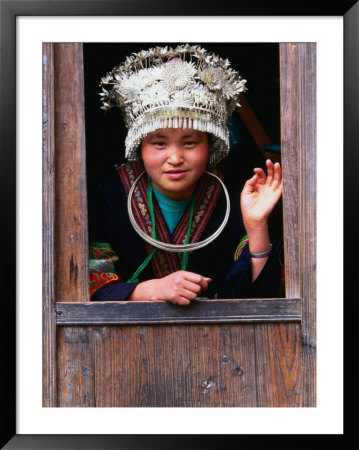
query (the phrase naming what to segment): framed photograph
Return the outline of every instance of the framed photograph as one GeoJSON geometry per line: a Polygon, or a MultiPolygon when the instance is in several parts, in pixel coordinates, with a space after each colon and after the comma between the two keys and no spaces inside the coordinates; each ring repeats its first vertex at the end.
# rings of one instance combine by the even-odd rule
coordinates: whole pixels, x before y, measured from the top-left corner
{"type": "MultiPolygon", "coordinates": [[[[328,321],[342,317],[342,276],[328,286],[320,277],[341,272],[342,248],[331,249],[332,264],[324,270],[323,261],[329,257],[325,243],[334,236],[321,233],[330,200],[333,229],[341,231],[342,179],[336,188],[326,183],[328,173],[343,168],[351,175],[355,169],[355,156],[349,153],[355,139],[357,110],[356,54],[353,48],[358,18],[357,3],[332,4],[326,12],[310,9],[296,10],[297,18],[283,8],[269,13],[257,4],[255,18],[249,6],[245,12],[233,7],[208,9],[208,17],[199,17],[202,6],[183,16],[172,16],[164,2],[127,4],[91,2],[91,10],[75,2],[28,2],[25,7],[6,0],[1,5],[1,94],[1,147],[4,188],[3,209],[8,215],[3,224],[7,242],[17,249],[2,267],[6,280],[6,308],[12,319],[7,322],[7,341],[11,343],[5,356],[8,369],[7,410],[11,412],[3,442],[16,445],[17,438],[24,449],[26,434],[39,447],[49,445],[46,435],[59,435],[60,445],[101,445],[156,447],[156,435],[172,445],[183,443],[189,435],[198,440],[205,434],[226,435],[289,434],[342,434],[342,348],[331,347],[338,367],[332,378],[335,408],[322,423],[328,387],[320,376],[328,362],[317,350],[317,332],[324,349],[331,345],[328,321]],[[83,220],[87,224],[86,194],[84,206],[67,203],[62,192],[87,193],[75,186],[85,185],[101,166],[95,162],[98,119],[84,108],[82,113],[72,94],[76,91],[63,81],[68,76],[78,84],[83,75],[88,87],[97,61],[119,51],[121,45],[145,43],[197,43],[239,50],[247,46],[271,46],[278,51],[278,78],[281,160],[288,185],[284,205],[286,289],[284,295],[269,299],[213,300],[202,299],[186,315],[158,304],[137,304],[112,302],[90,302],[85,274],[88,270],[87,228],[82,228],[80,239],[71,227],[70,211],[86,211],[83,220]],[[77,161],[61,158],[70,142],[65,139],[72,122],[88,141],[88,155],[76,152],[77,161]],[[179,421],[192,418],[181,430],[169,419],[168,412],[179,421]],[[340,85],[344,84],[344,130],[342,124],[340,85]],[[311,418],[309,426],[299,422],[304,410],[311,418]],[[291,412],[280,428],[284,406],[291,412]],[[330,70],[337,89],[328,83],[326,73],[330,70]],[[36,130],[36,121],[43,119],[42,133],[36,130]],[[217,424],[209,431],[204,418],[217,424]],[[260,421],[262,430],[254,429],[253,421],[260,421]],[[344,131],[344,154],[340,147],[344,131]],[[337,63],[329,62],[328,51],[337,63]],[[340,69],[344,60],[344,80],[340,69]],[[269,415],[278,423],[268,423],[269,415]],[[329,104],[334,108],[328,119],[329,104]]],[[[243,114],[256,111],[250,104],[243,114]]],[[[248,131],[252,126],[242,116],[248,131]]]]}

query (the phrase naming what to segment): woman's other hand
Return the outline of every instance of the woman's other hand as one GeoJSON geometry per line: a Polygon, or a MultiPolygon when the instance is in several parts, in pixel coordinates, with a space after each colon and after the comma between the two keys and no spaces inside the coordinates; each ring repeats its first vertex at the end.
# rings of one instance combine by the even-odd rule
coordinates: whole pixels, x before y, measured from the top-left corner
{"type": "Polygon", "coordinates": [[[186,306],[190,304],[201,292],[207,290],[209,284],[212,280],[210,278],[191,272],[180,270],[162,278],[149,280],[141,283],[136,287],[127,300],[136,301],[156,300],[165,301],[169,301],[175,304],[186,306]]]}
{"type": "Polygon", "coordinates": [[[242,191],[240,200],[241,204],[241,208],[244,224],[247,231],[252,228],[256,228],[266,224],[269,216],[280,197],[282,193],[282,175],[281,168],[279,163],[274,163],[269,158],[266,162],[267,170],[267,176],[262,168],[254,168],[255,175],[246,182],[242,191]]]}
{"type": "MultiPolygon", "coordinates": [[[[266,162],[267,170],[267,177],[263,169],[259,168],[254,169],[255,175],[245,183],[244,187],[241,194],[241,209],[243,218],[243,222],[247,233],[250,252],[256,254],[266,252],[270,249],[270,242],[267,223],[269,216],[280,197],[282,193],[282,177],[281,168],[279,163],[273,164],[269,158],[266,162]]],[[[252,282],[255,281],[262,270],[269,256],[264,257],[256,258],[251,258],[252,266],[252,282]]]]}

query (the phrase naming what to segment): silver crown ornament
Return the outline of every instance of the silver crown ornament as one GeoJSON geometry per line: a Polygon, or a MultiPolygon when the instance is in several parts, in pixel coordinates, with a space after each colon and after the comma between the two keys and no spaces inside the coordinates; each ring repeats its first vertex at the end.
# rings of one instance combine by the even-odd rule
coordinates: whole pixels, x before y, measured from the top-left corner
{"type": "Polygon", "coordinates": [[[128,132],[125,143],[126,147],[126,158],[130,161],[136,160],[138,155],[137,150],[143,138],[149,133],[162,128],[189,128],[211,134],[211,153],[209,162],[213,167],[229,153],[229,134],[227,123],[236,106],[240,106],[239,95],[246,90],[246,80],[230,67],[230,62],[200,47],[186,44],[178,46],[174,49],[170,47],[157,47],[131,54],[126,60],[101,79],[102,92],[100,93],[103,110],[120,107],[128,132]]]}

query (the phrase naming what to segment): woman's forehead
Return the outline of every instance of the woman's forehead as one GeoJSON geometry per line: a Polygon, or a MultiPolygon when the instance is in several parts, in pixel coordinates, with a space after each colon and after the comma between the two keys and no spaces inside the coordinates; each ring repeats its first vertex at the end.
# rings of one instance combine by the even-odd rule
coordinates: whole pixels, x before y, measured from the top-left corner
{"type": "Polygon", "coordinates": [[[170,138],[174,137],[179,138],[187,138],[204,135],[206,134],[202,132],[197,130],[189,129],[182,129],[166,128],[162,128],[164,129],[159,129],[152,132],[148,133],[145,139],[158,138],[170,138]]]}

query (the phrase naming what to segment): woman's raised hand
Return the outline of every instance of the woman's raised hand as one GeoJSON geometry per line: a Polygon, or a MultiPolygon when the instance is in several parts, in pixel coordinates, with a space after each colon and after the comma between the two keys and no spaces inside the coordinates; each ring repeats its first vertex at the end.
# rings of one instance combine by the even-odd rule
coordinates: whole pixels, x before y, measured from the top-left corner
{"type": "Polygon", "coordinates": [[[275,205],[278,201],[282,193],[282,174],[279,162],[274,164],[269,158],[266,162],[267,172],[267,176],[262,168],[254,168],[255,175],[246,182],[241,194],[241,208],[244,224],[247,230],[251,227],[259,226],[267,223],[267,220],[275,205]]]}

